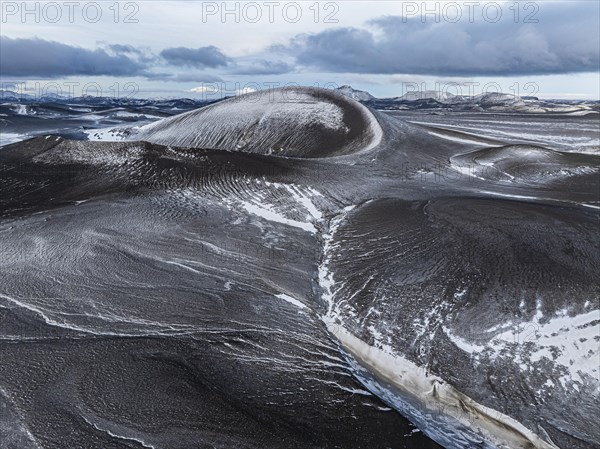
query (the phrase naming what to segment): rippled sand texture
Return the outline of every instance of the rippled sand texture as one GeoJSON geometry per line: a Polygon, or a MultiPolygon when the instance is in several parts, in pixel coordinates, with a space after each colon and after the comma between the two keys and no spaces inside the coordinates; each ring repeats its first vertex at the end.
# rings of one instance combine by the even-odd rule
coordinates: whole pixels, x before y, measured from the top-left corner
{"type": "MultiPolygon", "coordinates": [[[[600,266],[597,232],[599,156],[588,147],[503,136],[482,113],[476,132],[456,118],[453,130],[436,120],[371,111],[355,101],[329,91],[296,88],[240,97],[143,126],[129,141],[109,142],[73,141],[51,135],[0,148],[0,448],[416,448],[532,448],[595,448],[600,441],[593,419],[598,413],[598,352],[600,317],[596,274],[600,266]]],[[[585,118],[559,117],[572,135],[585,118]]]]}

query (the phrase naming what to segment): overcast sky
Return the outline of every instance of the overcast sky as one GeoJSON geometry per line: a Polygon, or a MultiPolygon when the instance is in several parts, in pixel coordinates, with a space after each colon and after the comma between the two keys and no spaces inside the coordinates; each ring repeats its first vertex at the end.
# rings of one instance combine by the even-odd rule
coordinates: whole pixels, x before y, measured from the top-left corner
{"type": "Polygon", "coordinates": [[[100,90],[106,95],[134,93],[138,96],[200,97],[217,96],[241,90],[289,84],[329,86],[348,84],[380,96],[399,96],[411,89],[448,90],[454,93],[475,94],[491,90],[550,98],[600,99],[599,57],[600,51],[600,1],[570,2],[406,2],[396,1],[282,2],[168,2],[150,1],[128,2],[1,2],[0,75],[5,88],[20,82],[19,88],[80,94],[83,86],[90,95],[100,90]]]}

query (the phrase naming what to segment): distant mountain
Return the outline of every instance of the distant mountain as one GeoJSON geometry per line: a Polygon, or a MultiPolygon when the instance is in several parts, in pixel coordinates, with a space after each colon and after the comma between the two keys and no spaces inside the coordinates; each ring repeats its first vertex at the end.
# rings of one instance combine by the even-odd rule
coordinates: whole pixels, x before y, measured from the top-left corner
{"type": "Polygon", "coordinates": [[[348,85],[344,85],[335,89],[344,95],[360,102],[373,100],[376,98],[369,93],[365,91],[357,90],[348,85]]]}
{"type": "Polygon", "coordinates": [[[24,93],[17,92],[10,90],[0,89],[0,101],[9,101],[13,102],[26,101],[30,101],[34,99],[34,96],[24,93]]]}
{"type": "Polygon", "coordinates": [[[523,113],[556,113],[581,115],[596,114],[600,113],[600,102],[588,100],[583,101],[563,100],[541,100],[533,96],[520,97],[512,94],[493,92],[471,96],[456,95],[450,92],[429,90],[408,92],[399,97],[387,98],[376,98],[367,92],[354,89],[350,86],[342,86],[337,90],[348,96],[357,100],[375,109],[388,110],[415,110],[424,109],[462,111],[518,112],[523,113]]]}
{"type": "Polygon", "coordinates": [[[465,102],[475,104],[484,108],[486,107],[505,106],[515,107],[520,106],[524,106],[525,102],[520,97],[510,94],[493,92],[491,93],[480,94],[472,97],[464,97],[465,102]]]}
{"type": "Polygon", "coordinates": [[[426,90],[422,91],[411,91],[406,93],[400,97],[396,97],[398,101],[409,101],[434,100],[439,102],[444,103],[452,102],[463,97],[461,97],[453,94],[449,92],[441,91],[426,90]]]}
{"type": "Polygon", "coordinates": [[[26,93],[0,89],[0,103],[28,104],[32,105],[45,104],[58,104],[81,105],[99,107],[112,107],[141,108],[139,107],[182,109],[186,110],[204,106],[221,100],[198,100],[186,98],[136,98],[122,97],[82,96],[77,97],[56,95],[46,95],[40,97],[26,93]]]}
{"type": "MultiPolygon", "coordinates": [[[[600,102],[592,100],[545,100],[530,96],[519,97],[511,94],[494,92],[470,96],[456,95],[446,91],[425,90],[408,92],[401,96],[390,98],[378,98],[365,91],[355,89],[347,84],[334,90],[344,95],[375,109],[386,110],[421,110],[478,111],[532,113],[555,113],[581,115],[595,115],[600,113],[600,102]]],[[[74,97],[47,96],[40,98],[30,94],[0,89],[0,103],[10,107],[15,113],[26,111],[27,115],[35,114],[35,109],[24,109],[16,105],[32,105],[36,107],[40,105],[74,105],[98,108],[157,109],[170,114],[201,107],[223,99],[210,101],[185,98],[129,98],[99,97],[92,96],[74,97]]]]}

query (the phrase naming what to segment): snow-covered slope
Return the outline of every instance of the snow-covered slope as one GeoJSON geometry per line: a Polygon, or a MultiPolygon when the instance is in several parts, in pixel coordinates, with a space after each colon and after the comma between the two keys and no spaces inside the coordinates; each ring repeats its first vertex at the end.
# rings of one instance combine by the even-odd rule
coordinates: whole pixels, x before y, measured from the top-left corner
{"type": "Polygon", "coordinates": [[[153,123],[140,129],[140,133],[131,137],[136,140],[143,140],[159,144],[183,147],[206,148],[295,157],[324,157],[350,154],[369,150],[379,143],[382,133],[376,117],[363,105],[341,94],[331,90],[310,88],[285,88],[248,94],[226,100],[213,105],[153,123]]]}

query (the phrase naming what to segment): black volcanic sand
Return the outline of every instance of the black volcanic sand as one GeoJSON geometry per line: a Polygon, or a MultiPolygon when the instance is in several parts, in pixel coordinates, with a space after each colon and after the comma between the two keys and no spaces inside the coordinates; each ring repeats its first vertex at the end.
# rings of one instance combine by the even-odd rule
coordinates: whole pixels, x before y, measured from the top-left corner
{"type": "Polygon", "coordinates": [[[286,88],[258,92],[226,100],[210,106],[173,117],[143,128],[134,138],[159,144],[183,147],[200,147],[227,150],[235,149],[239,151],[260,154],[271,154],[290,157],[317,158],[350,154],[361,151],[377,138],[377,132],[371,125],[369,112],[364,106],[336,92],[321,89],[286,88]]]}
{"type": "Polygon", "coordinates": [[[537,182],[559,184],[564,180],[576,176],[584,178],[589,185],[589,190],[600,189],[600,178],[597,168],[600,164],[600,155],[563,152],[531,145],[509,145],[482,149],[452,157],[451,162],[458,166],[467,167],[473,175],[486,179],[509,181],[516,179],[517,182],[529,184],[537,182]]]}
{"type": "Polygon", "coordinates": [[[168,117],[189,110],[197,108],[207,103],[203,102],[176,100],[160,100],[156,101],[121,98],[118,99],[87,97],[62,100],[58,99],[40,98],[39,101],[3,98],[0,107],[0,133],[12,133],[31,136],[46,134],[53,134],[67,136],[74,139],[87,140],[86,130],[102,128],[126,127],[131,124],[140,125],[162,117],[168,117]]]}
{"type": "MultiPolygon", "coordinates": [[[[511,319],[530,319],[539,309],[546,317],[568,306],[573,314],[596,307],[598,265],[597,220],[598,191],[589,176],[598,166],[596,157],[580,157],[561,179],[531,170],[534,183],[464,176],[452,168],[451,158],[466,154],[473,161],[482,149],[430,135],[425,128],[387,115],[374,113],[384,133],[380,145],[362,152],[376,133],[368,127],[368,115],[351,101],[308,89],[303,95],[342,107],[344,128],[326,128],[318,117],[295,128],[288,120],[300,114],[294,101],[280,127],[256,126],[240,148],[240,126],[225,117],[245,105],[233,100],[162,122],[150,142],[79,142],[43,136],[0,149],[0,432],[2,449],[33,447],[32,438],[43,448],[414,448],[440,447],[360,384],[353,369],[320,319],[327,309],[317,277],[330,220],[341,216],[345,206],[356,205],[335,233],[331,267],[339,290],[333,297],[358,313],[344,318],[345,326],[369,343],[368,324],[392,338],[395,349],[480,402],[496,408],[565,448],[592,448],[600,439],[590,419],[598,414],[597,379],[590,379],[579,397],[567,389],[539,398],[534,390],[550,376],[565,374],[540,365],[537,374],[525,377],[508,355],[476,364],[447,337],[441,326],[473,343],[485,340],[487,328],[511,319]],[[310,198],[324,218],[310,221],[298,195],[317,190],[310,198]],[[200,134],[196,139],[210,143],[190,149],[189,141],[212,113],[214,134],[200,134]],[[424,334],[418,335],[412,321],[433,310],[438,315],[424,334]],[[366,316],[371,306],[383,313],[379,320],[366,316]],[[259,217],[275,213],[279,222],[259,217]],[[541,306],[533,298],[544,294],[541,306]]],[[[531,161],[513,147],[507,157],[531,161]]]]}
{"type": "Polygon", "coordinates": [[[479,403],[511,415],[531,429],[543,428],[560,447],[580,448],[591,447],[600,437],[594,422],[597,409],[597,378],[589,377],[578,387],[580,394],[572,395],[559,381],[565,370],[542,360],[534,362],[526,379],[520,374],[519,359],[535,348],[526,346],[529,338],[544,323],[528,325],[500,357],[485,354],[478,360],[471,359],[447,337],[448,331],[466,341],[481,345],[487,343],[492,335],[488,330],[514,322],[530,323],[536,315],[553,316],[568,308],[571,317],[588,312],[595,306],[587,303],[598,294],[597,274],[600,270],[600,249],[597,214],[578,209],[553,207],[503,200],[460,198],[439,198],[424,202],[409,202],[393,199],[386,199],[370,202],[352,212],[336,232],[330,269],[345,281],[334,294],[348,312],[341,323],[367,342],[372,341],[371,325],[390,338],[391,345],[412,361],[445,379],[479,403]],[[539,395],[549,377],[556,387],[539,395]],[[574,434],[565,435],[565,428],[574,434]]]}
{"type": "MultiPolygon", "coordinates": [[[[111,437],[107,432],[131,438],[138,438],[157,447],[182,448],[253,448],[416,447],[433,448],[438,446],[417,435],[404,437],[412,429],[397,413],[379,410],[383,406],[377,399],[321,386],[295,370],[288,374],[282,370],[264,369],[260,364],[237,359],[220,352],[224,344],[245,334],[239,332],[227,338],[204,339],[184,338],[81,338],[2,345],[1,354],[3,362],[0,368],[3,387],[11,392],[12,406],[19,410],[19,416],[33,432],[42,447],[136,448],[145,446],[128,439],[111,437]]],[[[323,377],[332,382],[341,381],[354,388],[361,387],[332,373],[323,377]]],[[[256,338],[257,343],[265,343],[265,336],[256,338]]],[[[3,448],[25,446],[3,444],[3,448]]]]}
{"type": "MultiPolygon", "coordinates": [[[[16,158],[16,145],[3,152],[3,191],[13,193],[2,197],[2,286],[0,300],[4,312],[0,324],[3,337],[0,383],[10,399],[10,406],[43,447],[142,447],[128,438],[136,438],[156,447],[254,447],[258,448],[311,447],[438,447],[399,415],[369,393],[353,378],[349,367],[319,320],[312,279],[320,254],[317,238],[299,229],[273,226],[225,207],[223,197],[251,196],[264,187],[245,182],[261,173],[274,180],[295,174],[285,161],[266,165],[245,155],[214,151],[178,152],[155,145],[86,143],[38,138],[21,147],[23,158],[16,158]],[[282,292],[307,300],[314,311],[302,311],[273,295],[282,292]],[[94,163],[81,163],[80,150],[93,148],[94,163]],[[130,160],[113,163],[113,158],[129,150],[130,160]],[[201,192],[191,197],[177,194],[186,187],[201,192]]],[[[11,442],[21,438],[18,428],[11,433],[11,442]]],[[[277,202],[277,192],[269,200],[277,202]]]]}

